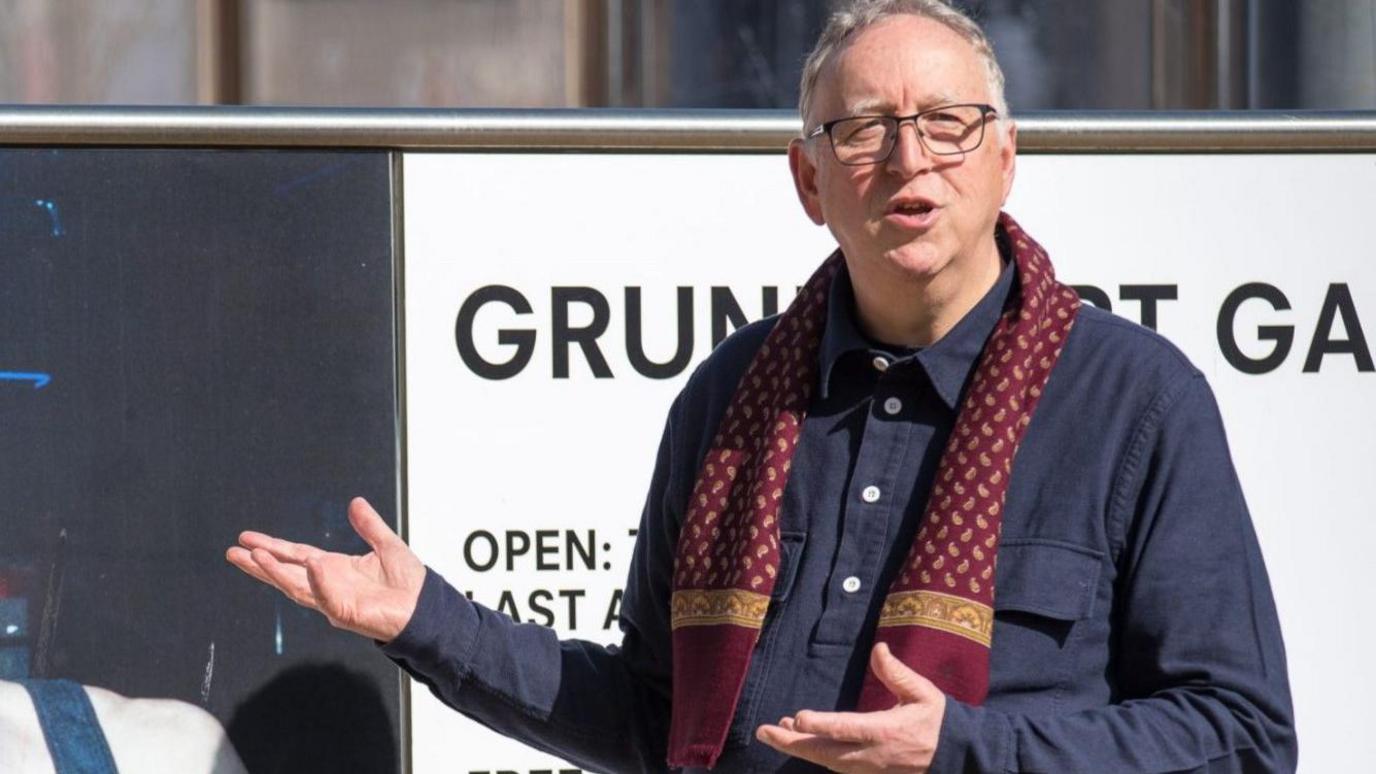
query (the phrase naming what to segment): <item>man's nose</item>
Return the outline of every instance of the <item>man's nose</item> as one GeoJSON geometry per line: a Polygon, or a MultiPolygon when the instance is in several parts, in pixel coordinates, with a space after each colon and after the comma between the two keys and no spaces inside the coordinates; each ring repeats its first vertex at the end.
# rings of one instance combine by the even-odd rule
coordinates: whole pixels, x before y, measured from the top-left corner
{"type": "Polygon", "coordinates": [[[933,157],[922,140],[915,120],[901,122],[897,127],[893,148],[886,163],[887,167],[893,172],[905,176],[910,176],[933,165],[933,157]]]}

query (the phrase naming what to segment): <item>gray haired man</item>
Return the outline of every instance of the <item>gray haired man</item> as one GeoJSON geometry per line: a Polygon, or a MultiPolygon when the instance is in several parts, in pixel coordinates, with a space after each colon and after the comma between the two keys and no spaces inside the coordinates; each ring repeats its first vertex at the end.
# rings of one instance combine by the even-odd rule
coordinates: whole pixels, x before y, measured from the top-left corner
{"type": "Polygon", "coordinates": [[[564,640],[473,604],[425,567],[362,500],[351,504],[350,520],[375,551],[352,558],[247,532],[229,561],[345,628],[384,642],[383,651],[452,707],[501,732],[594,770],[843,771],[1239,772],[1292,770],[1297,757],[1283,646],[1267,578],[1211,393],[1198,371],[1173,347],[1149,331],[1084,305],[1054,275],[1048,255],[1001,209],[1015,178],[1016,131],[1004,104],[1002,74],[980,29],[938,0],[855,2],[833,16],[805,68],[802,91],[803,134],[788,150],[802,209],[839,244],[785,314],[743,328],[722,344],[690,379],[669,414],[625,592],[621,648],[564,640]]]}

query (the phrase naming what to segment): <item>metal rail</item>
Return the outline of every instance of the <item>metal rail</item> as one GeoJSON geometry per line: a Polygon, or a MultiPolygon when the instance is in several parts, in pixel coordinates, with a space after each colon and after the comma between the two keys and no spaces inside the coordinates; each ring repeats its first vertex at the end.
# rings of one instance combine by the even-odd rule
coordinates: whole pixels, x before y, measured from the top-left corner
{"type": "MultiPolygon", "coordinates": [[[[141,146],[370,148],[432,150],[712,152],[779,153],[799,131],[797,115],[789,111],[558,110],[456,110],[239,107],[132,107],[0,106],[0,146],[141,146]]],[[[1238,112],[1035,113],[1017,114],[1020,150],[1025,153],[1141,153],[1376,152],[1376,112],[1322,113],[1238,112]]]]}

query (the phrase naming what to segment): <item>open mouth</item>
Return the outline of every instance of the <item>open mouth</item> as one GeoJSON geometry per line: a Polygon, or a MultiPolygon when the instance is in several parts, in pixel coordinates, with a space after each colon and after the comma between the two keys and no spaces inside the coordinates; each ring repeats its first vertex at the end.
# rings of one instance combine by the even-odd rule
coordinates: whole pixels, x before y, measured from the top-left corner
{"type": "Polygon", "coordinates": [[[933,225],[939,209],[937,205],[931,201],[921,198],[908,198],[892,202],[887,209],[887,218],[895,225],[909,229],[924,229],[933,225]]]}
{"type": "Polygon", "coordinates": [[[890,211],[894,213],[905,215],[924,215],[931,212],[936,208],[932,204],[925,202],[903,202],[895,205],[890,211]]]}

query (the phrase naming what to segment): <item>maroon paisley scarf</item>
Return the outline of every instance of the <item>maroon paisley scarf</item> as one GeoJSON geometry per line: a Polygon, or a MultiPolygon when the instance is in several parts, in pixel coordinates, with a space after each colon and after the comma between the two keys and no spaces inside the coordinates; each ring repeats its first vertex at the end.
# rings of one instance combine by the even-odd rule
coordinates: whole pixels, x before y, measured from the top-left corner
{"type": "MultiPolygon", "coordinates": [[[[671,766],[712,766],[720,754],[765,616],[779,567],[780,505],[814,384],[830,285],[843,260],[838,250],[821,265],[768,335],[739,383],[696,480],[676,549],[671,610],[673,653],[673,698],[668,761],[671,766]]],[[[1057,282],[1047,254],[1006,214],[1001,214],[997,226],[1013,251],[1018,284],[984,348],[939,465],[918,533],[884,602],[874,640],[886,642],[896,656],[959,701],[979,705],[987,695],[994,595],[994,576],[1002,513],[1014,457],[1081,304],[1073,290],[1057,282]]],[[[888,709],[896,701],[871,673],[867,675],[858,704],[860,711],[888,709]]]]}

